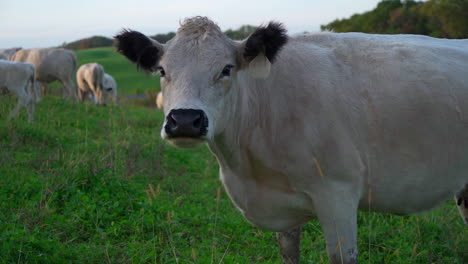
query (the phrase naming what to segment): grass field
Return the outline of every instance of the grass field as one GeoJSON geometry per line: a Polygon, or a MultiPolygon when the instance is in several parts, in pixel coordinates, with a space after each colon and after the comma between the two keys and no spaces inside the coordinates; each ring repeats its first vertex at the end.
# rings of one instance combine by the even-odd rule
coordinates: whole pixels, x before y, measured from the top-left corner
{"type": "MultiPolygon", "coordinates": [[[[218,165],[205,146],[194,149],[177,149],[162,142],[159,135],[163,117],[160,111],[135,105],[124,101],[120,107],[99,107],[89,104],[73,104],[56,97],[47,97],[36,106],[35,124],[27,124],[24,110],[18,119],[7,121],[6,117],[17,101],[13,96],[2,96],[0,100],[0,263],[259,263],[280,263],[274,233],[260,230],[248,224],[230,202],[218,179],[218,165]]],[[[463,225],[453,202],[449,201],[444,206],[421,215],[406,217],[369,213],[359,213],[359,233],[360,263],[415,263],[468,264],[468,229],[463,225]]],[[[103,48],[77,52],[80,63],[96,61],[104,65],[105,69],[115,77],[119,86],[119,94],[137,94],[158,91],[158,79],[135,71],[135,67],[110,49],[103,48]]],[[[302,245],[302,263],[327,263],[324,240],[318,222],[314,221],[305,226],[302,245]]]]}

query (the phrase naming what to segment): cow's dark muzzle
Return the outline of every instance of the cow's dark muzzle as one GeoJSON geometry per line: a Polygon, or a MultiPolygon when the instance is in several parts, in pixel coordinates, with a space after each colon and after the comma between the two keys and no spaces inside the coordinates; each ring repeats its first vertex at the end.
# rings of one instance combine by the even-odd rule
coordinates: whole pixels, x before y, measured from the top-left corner
{"type": "Polygon", "coordinates": [[[166,133],[169,138],[199,138],[205,136],[207,132],[208,123],[208,119],[206,115],[202,110],[190,109],[174,109],[169,112],[166,118],[166,124],[164,128],[166,133]]]}

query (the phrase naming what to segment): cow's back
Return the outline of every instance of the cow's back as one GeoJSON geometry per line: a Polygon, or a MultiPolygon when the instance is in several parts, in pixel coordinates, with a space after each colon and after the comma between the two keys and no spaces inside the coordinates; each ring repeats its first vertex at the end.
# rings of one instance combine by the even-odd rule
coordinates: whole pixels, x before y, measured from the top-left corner
{"type": "Polygon", "coordinates": [[[4,86],[8,83],[12,84],[17,83],[22,83],[26,81],[29,81],[32,76],[34,76],[34,72],[35,70],[33,65],[29,63],[16,62],[1,60],[0,63],[0,86],[4,86]]]}
{"type": "Polygon", "coordinates": [[[13,61],[28,62],[33,64],[36,68],[36,78],[41,81],[48,82],[56,80],[71,80],[76,68],[76,55],[71,51],[63,49],[47,48],[36,48],[32,49],[27,49],[19,50],[12,58],[13,61]]]}

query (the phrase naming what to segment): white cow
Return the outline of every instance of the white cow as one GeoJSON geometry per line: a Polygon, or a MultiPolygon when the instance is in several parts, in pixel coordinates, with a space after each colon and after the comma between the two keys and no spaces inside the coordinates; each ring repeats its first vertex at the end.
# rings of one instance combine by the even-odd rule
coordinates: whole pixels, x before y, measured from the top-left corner
{"type": "Polygon", "coordinates": [[[33,64],[36,69],[36,80],[41,83],[44,90],[45,90],[48,83],[55,81],[61,82],[64,86],[63,97],[73,99],[71,100],[76,100],[77,96],[76,89],[73,83],[73,77],[75,73],[77,60],[76,56],[72,51],[60,48],[36,48],[32,49],[22,49],[16,52],[11,58],[12,61],[21,62],[28,62],[33,64]]]}
{"type": "Polygon", "coordinates": [[[108,74],[104,72],[104,67],[97,63],[87,63],[80,66],[76,74],[77,81],[79,90],[79,100],[83,101],[86,97],[91,98],[94,103],[100,105],[105,105],[111,97],[115,104],[117,104],[117,85],[113,77],[108,74]]]}
{"type": "Polygon", "coordinates": [[[34,90],[35,78],[35,70],[33,65],[29,63],[25,63],[5,61],[1,60],[0,63],[0,87],[1,89],[5,88],[11,92],[17,95],[18,99],[18,103],[17,105],[10,114],[10,119],[16,116],[21,108],[23,107],[27,108],[28,114],[28,122],[33,122],[34,108],[35,101],[32,96],[29,92],[29,90],[34,90]]]}
{"type": "Polygon", "coordinates": [[[357,209],[394,213],[402,215],[429,210],[455,195],[464,218],[468,217],[468,59],[468,40],[450,40],[411,35],[372,35],[357,33],[319,33],[288,38],[281,24],[273,23],[260,27],[244,41],[237,42],[226,37],[215,23],[204,17],[186,19],[172,40],[163,45],[136,31],[124,31],[116,36],[118,51],[146,71],[160,71],[166,120],[161,133],[163,138],[180,147],[192,147],[206,142],[219,162],[221,180],[233,202],[248,220],[259,227],[282,232],[278,235],[284,263],[299,263],[299,226],[317,217],[324,231],[330,263],[357,263],[357,209]]]}
{"type": "Polygon", "coordinates": [[[102,87],[104,76],[104,67],[97,63],[88,63],[80,66],[76,73],[76,77],[78,86],[78,97],[81,102],[89,95],[90,95],[94,103],[101,105],[102,103],[102,95],[103,91],[102,87]]]}

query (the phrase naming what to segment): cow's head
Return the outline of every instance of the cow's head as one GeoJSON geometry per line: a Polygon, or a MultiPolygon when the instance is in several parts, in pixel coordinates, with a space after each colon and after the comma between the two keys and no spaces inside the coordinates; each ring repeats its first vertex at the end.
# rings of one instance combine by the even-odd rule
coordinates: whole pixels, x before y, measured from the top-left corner
{"type": "Polygon", "coordinates": [[[102,87],[102,91],[103,103],[105,104],[111,101],[113,99],[115,104],[116,103],[117,97],[117,85],[113,77],[106,73],[105,73],[103,78],[102,87]]]}
{"type": "Polygon", "coordinates": [[[266,26],[260,27],[246,39],[242,41],[233,41],[223,34],[218,26],[207,18],[203,17],[193,17],[185,20],[178,30],[176,36],[165,44],[161,44],[136,31],[125,30],[116,36],[117,50],[142,69],[149,72],[159,72],[164,101],[163,109],[166,117],[161,134],[164,139],[179,147],[192,147],[206,140],[210,140],[225,129],[232,113],[232,104],[241,87],[237,85],[240,72],[245,72],[256,78],[266,78],[270,70],[270,63],[274,61],[279,51],[287,41],[286,32],[280,23],[271,22],[266,26]]]}

